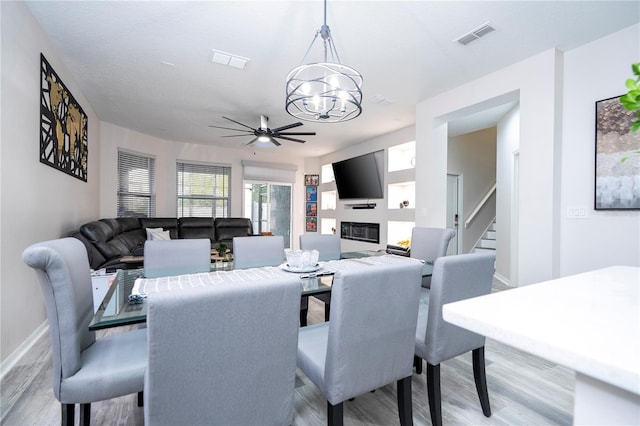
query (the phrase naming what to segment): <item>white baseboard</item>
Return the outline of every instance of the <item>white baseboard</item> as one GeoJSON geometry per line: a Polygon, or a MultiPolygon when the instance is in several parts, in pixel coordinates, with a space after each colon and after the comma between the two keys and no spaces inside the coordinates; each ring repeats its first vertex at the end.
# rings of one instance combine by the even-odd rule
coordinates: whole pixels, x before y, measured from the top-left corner
{"type": "Polygon", "coordinates": [[[498,273],[494,273],[494,278],[501,283],[505,285],[510,287],[511,285],[510,280],[507,278],[503,276],[498,273]]]}
{"type": "Polygon", "coordinates": [[[0,381],[4,380],[5,375],[12,369],[33,346],[48,330],[48,322],[45,320],[26,340],[3,361],[0,364],[0,381]]]}

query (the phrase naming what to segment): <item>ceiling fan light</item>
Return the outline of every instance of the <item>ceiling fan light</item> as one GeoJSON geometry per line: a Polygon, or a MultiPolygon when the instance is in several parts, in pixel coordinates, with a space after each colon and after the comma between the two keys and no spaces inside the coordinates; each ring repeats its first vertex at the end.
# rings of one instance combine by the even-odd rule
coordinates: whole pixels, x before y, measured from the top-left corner
{"type": "Polygon", "coordinates": [[[258,136],[258,142],[270,142],[271,140],[271,138],[269,136],[265,135],[260,135],[262,136],[258,136]]]}

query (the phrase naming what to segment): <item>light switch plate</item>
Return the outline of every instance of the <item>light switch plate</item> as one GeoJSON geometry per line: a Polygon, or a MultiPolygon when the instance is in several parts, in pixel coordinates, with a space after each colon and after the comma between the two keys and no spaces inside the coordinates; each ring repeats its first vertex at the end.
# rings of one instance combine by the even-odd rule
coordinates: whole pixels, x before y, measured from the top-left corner
{"type": "Polygon", "coordinates": [[[567,218],[572,219],[584,219],[588,218],[588,211],[587,207],[583,206],[572,206],[567,208],[567,218]]]}

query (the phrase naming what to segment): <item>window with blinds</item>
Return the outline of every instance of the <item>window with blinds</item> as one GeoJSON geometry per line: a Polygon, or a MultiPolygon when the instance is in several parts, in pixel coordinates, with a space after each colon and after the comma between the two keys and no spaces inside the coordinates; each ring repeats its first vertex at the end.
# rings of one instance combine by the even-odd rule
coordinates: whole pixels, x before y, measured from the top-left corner
{"type": "Polygon", "coordinates": [[[155,158],[141,154],[137,154],[119,150],[118,153],[118,181],[117,204],[117,217],[155,217],[155,158]]]}
{"type": "Polygon", "coordinates": [[[231,213],[230,194],[231,167],[211,164],[198,163],[176,162],[177,217],[229,217],[231,213]]]}

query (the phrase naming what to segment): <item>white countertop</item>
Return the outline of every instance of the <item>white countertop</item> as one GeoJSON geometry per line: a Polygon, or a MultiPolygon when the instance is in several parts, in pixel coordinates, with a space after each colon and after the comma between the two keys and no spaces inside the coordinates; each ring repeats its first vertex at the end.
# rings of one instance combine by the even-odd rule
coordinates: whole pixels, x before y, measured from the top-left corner
{"type": "Polygon", "coordinates": [[[636,394],[640,394],[640,267],[615,266],[575,275],[445,305],[443,309],[443,316],[446,321],[570,368],[589,376],[636,394]]]}

